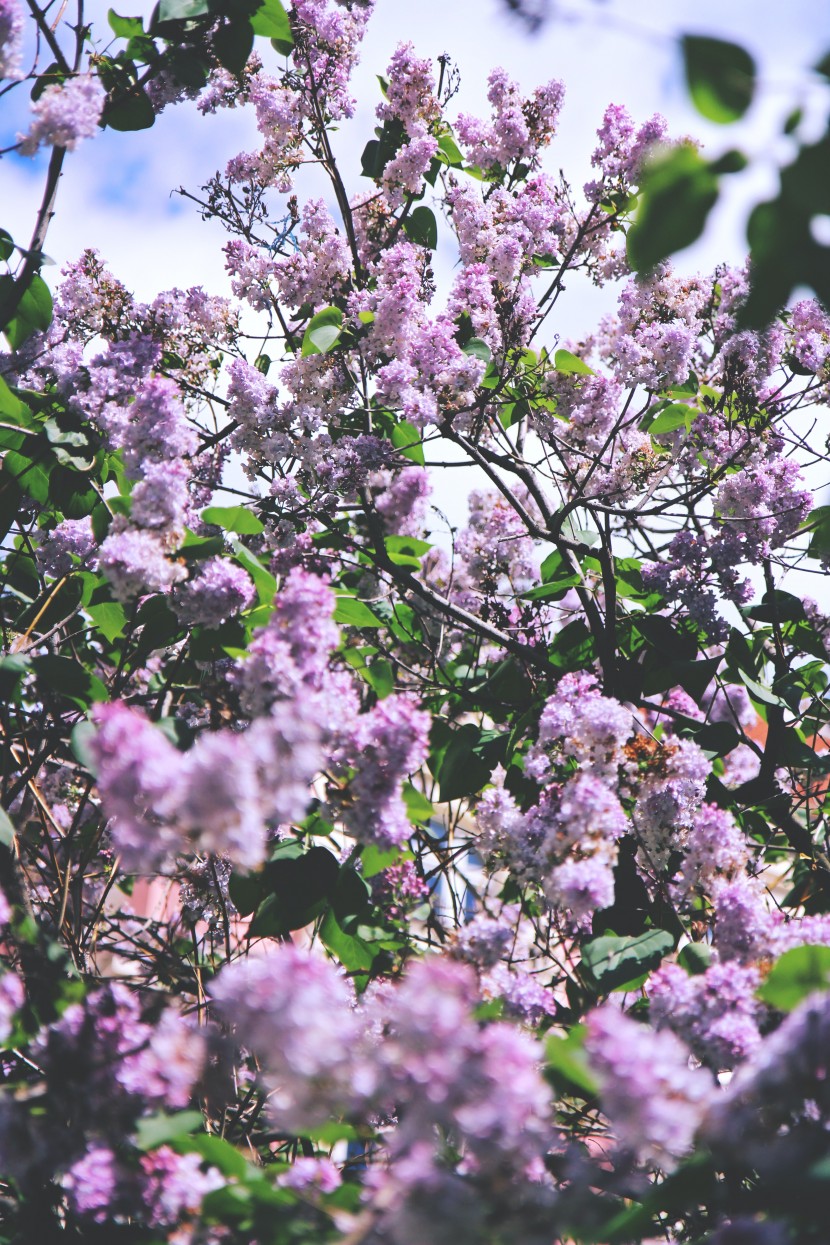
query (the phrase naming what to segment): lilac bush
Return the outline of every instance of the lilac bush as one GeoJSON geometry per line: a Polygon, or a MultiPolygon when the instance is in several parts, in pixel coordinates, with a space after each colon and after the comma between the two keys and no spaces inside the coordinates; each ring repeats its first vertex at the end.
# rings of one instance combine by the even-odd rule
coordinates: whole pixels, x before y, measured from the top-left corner
{"type": "Polygon", "coordinates": [[[795,591],[795,571],[822,573],[830,556],[830,511],[817,503],[828,453],[821,427],[830,381],[830,317],[805,299],[755,329],[743,322],[753,274],[735,268],[690,276],[664,261],[636,272],[627,236],[643,229],[642,186],[659,159],[698,160],[694,143],[601,100],[591,175],[580,193],[552,169],[565,86],[554,80],[526,96],[501,68],[488,76],[489,117],[455,112],[455,70],[401,43],[384,75],[360,171],[337,164],[330,135],[356,115],[351,83],[372,0],[164,2],[146,22],[109,13],[114,41],[89,55],[83,30],[29,5],[41,52],[23,78],[24,11],[0,1],[0,71],[10,88],[33,82],[32,124],[15,149],[51,148],[44,203],[30,246],[1,234],[0,475],[3,595],[0,859],[0,1241],[274,1245],[548,1245],[553,1242],[823,1242],[826,1232],[830,912],[827,806],[828,617],[795,591]],[[219,109],[251,109],[260,140],[188,197],[221,226],[233,299],[173,288],[141,304],[92,249],[65,267],[51,292],[40,274],[47,221],[65,156],[102,127],[141,129],[182,98],[196,98],[206,126],[219,109]],[[566,283],[576,276],[602,287],[616,307],[584,340],[559,340],[566,283]],[[448,461],[475,470],[465,526],[451,530],[440,513],[448,461]],[[434,259],[440,245],[457,260],[447,281],[434,259]]]}

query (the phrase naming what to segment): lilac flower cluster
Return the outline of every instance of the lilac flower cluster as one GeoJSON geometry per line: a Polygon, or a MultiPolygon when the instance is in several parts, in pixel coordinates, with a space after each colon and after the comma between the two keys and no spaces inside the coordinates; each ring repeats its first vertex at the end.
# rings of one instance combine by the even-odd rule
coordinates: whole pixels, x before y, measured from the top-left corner
{"type": "Polygon", "coordinates": [[[24,24],[23,10],[19,0],[0,0],[0,80],[12,80],[20,77],[20,67],[22,56],[22,40],[24,24]]]}
{"type": "Polygon", "coordinates": [[[460,138],[468,149],[471,162],[485,169],[506,168],[514,162],[521,162],[534,166],[540,149],[547,145],[554,136],[564,96],[564,85],[555,80],[535,91],[530,99],[522,100],[517,83],[511,80],[503,69],[495,69],[488,77],[488,99],[492,108],[492,122],[488,124],[467,114],[460,114],[457,125],[460,138]]]}
{"type": "Polygon", "coordinates": [[[32,105],[33,121],[27,134],[19,135],[21,153],[32,157],[42,145],[60,146],[72,152],[83,139],[93,137],[97,132],[105,100],[105,92],[96,75],[82,74],[69,79],[61,85],[48,85],[32,105]]]}

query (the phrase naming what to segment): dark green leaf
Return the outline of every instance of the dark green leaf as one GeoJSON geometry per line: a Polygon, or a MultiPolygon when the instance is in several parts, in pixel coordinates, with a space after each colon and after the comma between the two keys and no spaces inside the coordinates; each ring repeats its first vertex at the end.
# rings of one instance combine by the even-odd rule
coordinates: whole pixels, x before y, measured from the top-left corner
{"type": "MultiPolygon", "coordinates": [[[[31,277],[30,282],[20,300],[15,317],[3,328],[12,350],[16,350],[36,332],[46,330],[51,325],[53,306],[51,292],[42,278],[37,273],[31,277]]],[[[6,299],[15,282],[13,277],[7,275],[0,278],[0,304],[6,299]]]]}
{"type": "Polygon", "coordinates": [[[698,975],[706,971],[712,962],[713,956],[713,949],[709,944],[692,942],[687,944],[679,953],[677,959],[678,963],[689,975],[698,975]]]}
{"type": "Polygon", "coordinates": [[[193,1136],[179,1136],[171,1138],[174,1149],[179,1153],[195,1153],[200,1155],[211,1167],[215,1167],[224,1175],[234,1180],[244,1181],[251,1172],[251,1168],[244,1155],[228,1141],[218,1135],[201,1132],[193,1136]]]}
{"type": "Polygon", "coordinates": [[[635,271],[647,271],[670,255],[688,246],[701,235],[709,214],[718,197],[718,179],[696,150],[687,144],[672,149],[648,163],[641,179],[641,190],[636,217],[628,233],[628,260],[635,271]]]}
{"type": "Polygon", "coordinates": [[[681,40],[688,88],[694,105],[703,116],[712,121],[722,124],[734,122],[742,117],[752,101],[755,88],[756,68],[752,57],[742,46],[710,37],[685,35],[681,40]]]}
{"type": "Polygon", "coordinates": [[[764,982],[757,992],[759,999],[780,1011],[791,1011],[811,994],[817,991],[825,991],[830,988],[830,945],[803,945],[788,950],[776,961],[764,982]]]}
{"type": "Polygon", "coordinates": [[[118,132],[130,132],[150,128],[154,125],[156,113],[150,100],[142,87],[134,86],[128,89],[120,91],[106,104],[103,114],[104,125],[118,132]]]}
{"type": "Polygon", "coordinates": [[[415,208],[413,212],[407,217],[404,223],[404,230],[409,239],[414,243],[430,250],[435,250],[437,246],[437,222],[433,211],[427,207],[422,205],[415,208]]]}
{"type": "Polygon", "coordinates": [[[13,253],[15,246],[12,236],[4,229],[0,229],[0,260],[4,261],[9,259],[13,253]]]}
{"type": "Polygon", "coordinates": [[[241,505],[235,506],[211,506],[202,511],[202,519],[207,523],[216,525],[226,531],[241,535],[255,535],[261,533],[264,529],[264,524],[253,511],[241,505]]]}
{"type": "Polygon", "coordinates": [[[673,949],[674,939],[664,930],[652,929],[643,934],[633,937],[603,936],[585,944],[582,950],[582,971],[587,980],[602,993],[613,991],[658,967],[665,955],[673,949]]]}
{"type": "Polygon", "coordinates": [[[108,22],[114,34],[118,37],[129,39],[143,34],[143,20],[139,17],[123,17],[117,14],[114,9],[108,9],[108,22]]]}
{"type": "Polygon", "coordinates": [[[212,42],[213,50],[220,64],[232,74],[240,75],[244,69],[253,48],[254,32],[250,20],[242,18],[221,24],[213,35],[212,42]]]}
{"type": "Polygon", "coordinates": [[[481,360],[486,363],[490,362],[492,355],[490,348],[485,341],[476,337],[472,337],[466,342],[462,348],[465,354],[471,355],[481,360]]]}
{"type": "Polygon", "coordinates": [[[30,659],[24,655],[12,653],[0,656],[0,701],[7,703],[15,697],[19,685],[29,667],[30,659]]]}
{"type": "Polygon", "coordinates": [[[48,655],[36,657],[31,661],[32,668],[44,689],[61,694],[81,708],[86,710],[92,703],[107,700],[107,689],[99,678],[84,667],[81,662],[67,657],[48,655]]]}

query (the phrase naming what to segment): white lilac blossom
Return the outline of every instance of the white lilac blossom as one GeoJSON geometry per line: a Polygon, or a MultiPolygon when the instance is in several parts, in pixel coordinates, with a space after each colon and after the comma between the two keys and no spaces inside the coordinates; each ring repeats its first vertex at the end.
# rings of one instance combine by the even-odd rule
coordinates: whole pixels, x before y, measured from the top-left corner
{"type": "Polygon", "coordinates": [[[658,1032],[639,1024],[609,1004],[588,1015],[586,1049],[591,1066],[600,1082],[600,1101],[620,1145],[632,1151],[639,1158],[670,1170],[689,1152],[715,1093],[712,1076],[704,1070],[691,1067],[688,1048],[671,1032],[658,1032]]]}
{"type": "Polygon", "coordinates": [[[34,119],[28,133],[20,136],[20,152],[31,157],[43,144],[74,150],[82,139],[93,137],[97,132],[105,100],[105,91],[97,77],[88,73],[67,79],[62,85],[48,85],[31,107],[34,119]]]}

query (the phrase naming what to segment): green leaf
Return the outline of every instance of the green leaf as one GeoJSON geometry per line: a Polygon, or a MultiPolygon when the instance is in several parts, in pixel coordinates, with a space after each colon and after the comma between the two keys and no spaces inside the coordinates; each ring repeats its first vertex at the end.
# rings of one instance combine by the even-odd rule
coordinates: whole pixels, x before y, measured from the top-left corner
{"type": "MultiPolygon", "coordinates": [[[[52,321],[53,305],[51,293],[45,281],[36,273],[31,279],[28,287],[23,294],[14,317],[4,328],[7,339],[12,350],[18,350],[35,332],[47,330],[52,321]]],[[[0,302],[4,301],[15,282],[13,277],[7,275],[0,278],[0,302]]]]}
{"type": "Polygon", "coordinates": [[[30,666],[30,659],[22,654],[7,654],[0,657],[0,701],[9,702],[14,698],[20,683],[30,666]]]}
{"type": "Polygon", "coordinates": [[[400,848],[392,848],[384,851],[370,844],[363,847],[361,853],[361,860],[364,878],[370,879],[389,867],[398,863],[405,858],[411,858],[411,853],[402,853],[400,848]]]}
{"type": "Polygon", "coordinates": [[[414,243],[430,250],[435,250],[437,246],[437,222],[433,211],[428,207],[420,205],[404,221],[404,231],[409,239],[414,243]]]}
{"type": "Polygon", "coordinates": [[[744,671],[740,671],[741,680],[753,698],[758,701],[778,707],[787,708],[787,703],[771,689],[753,679],[744,671]]]}
{"type": "Polygon", "coordinates": [[[120,91],[106,104],[103,114],[103,120],[106,126],[118,132],[131,132],[151,128],[155,121],[156,113],[150,100],[143,88],[135,86],[127,90],[120,91]]]}
{"type": "Polygon", "coordinates": [[[235,559],[251,576],[257,591],[259,601],[263,604],[270,604],[275,596],[277,584],[276,578],[269,572],[258,558],[239,541],[233,541],[232,546],[235,559]]]}
{"type": "Polygon", "coordinates": [[[213,50],[220,64],[231,73],[238,76],[242,73],[253,49],[254,33],[251,22],[245,18],[223,22],[215,31],[212,38],[213,50]]]}
{"type": "Polygon", "coordinates": [[[637,214],[628,234],[627,242],[629,263],[635,271],[648,271],[668,256],[688,246],[701,235],[710,211],[719,197],[718,178],[694,148],[687,144],[676,147],[648,162],[642,176],[637,214]]]}
{"type": "Polygon", "coordinates": [[[830,989],[830,945],[803,945],[788,950],[776,961],[764,982],[757,992],[758,997],[764,1002],[780,1011],[790,1012],[812,993],[830,989]]]}
{"type": "Polygon", "coordinates": [[[107,688],[98,677],[86,669],[80,661],[61,656],[46,655],[37,657],[32,660],[32,668],[42,685],[50,691],[59,693],[83,709],[87,709],[92,703],[107,700],[107,688]]]}
{"type": "Polygon", "coordinates": [[[293,45],[293,38],[289,18],[280,0],[263,0],[251,18],[251,24],[254,34],[277,40],[289,50],[293,45]]]}
{"type": "Polygon", "coordinates": [[[337,603],[333,616],[335,622],[343,625],[366,628],[375,628],[383,626],[382,622],[365,603],[352,596],[340,595],[336,599],[337,603]]]}
{"type": "Polygon", "coordinates": [[[546,1059],[547,1069],[556,1083],[562,1083],[562,1087],[567,1091],[575,1089],[585,1097],[594,1097],[600,1088],[591,1071],[584,1049],[586,1026],[577,1024],[564,1036],[548,1035],[545,1041],[546,1059]]]}
{"type": "Polygon", "coordinates": [[[477,337],[471,337],[462,348],[465,354],[470,355],[479,359],[486,363],[490,362],[492,355],[490,348],[485,341],[477,337]]]}
{"type": "Polygon", "coordinates": [[[690,942],[679,953],[677,959],[678,964],[690,975],[698,975],[706,971],[712,962],[713,950],[710,944],[690,942]]]}
{"type": "Polygon", "coordinates": [[[700,412],[696,409],[681,403],[670,405],[662,410],[649,425],[647,430],[652,435],[660,435],[672,432],[684,426],[688,432],[691,427],[693,421],[700,412]]]}
{"type": "Polygon", "coordinates": [[[135,1144],[139,1150],[147,1151],[155,1149],[164,1144],[174,1141],[205,1126],[201,1112],[193,1110],[184,1110],[171,1115],[161,1113],[139,1120],[136,1127],[135,1144]]]}
{"type": "Polygon", "coordinates": [[[403,456],[421,466],[425,465],[425,460],[422,442],[422,434],[412,425],[405,421],[401,421],[391,429],[390,439],[394,447],[400,451],[403,456]]]}
{"type": "Polygon", "coordinates": [[[234,506],[209,506],[202,513],[202,519],[207,523],[216,525],[226,531],[241,535],[255,535],[261,533],[264,529],[264,525],[257,515],[243,505],[234,506]]]}
{"type": "Polygon", "coordinates": [[[410,783],[406,782],[403,788],[403,797],[409,819],[416,823],[428,823],[434,816],[434,808],[432,802],[421,792],[410,783]]]}
{"type": "Polygon", "coordinates": [[[709,37],[685,35],[681,40],[687,84],[693,102],[698,111],[709,120],[722,124],[732,123],[743,116],[751,104],[755,90],[756,68],[752,56],[742,47],[733,43],[709,37]]]}
{"type": "Polygon", "coordinates": [[[107,17],[111,29],[116,36],[129,39],[133,37],[140,36],[144,33],[143,22],[140,17],[123,17],[116,13],[114,9],[109,9],[107,17]]]}
{"type": "Polygon", "coordinates": [[[451,167],[460,167],[463,163],[463,156],[461,151],[454,139],[450,134],[444,134],[439,138],[438,143],[439,151],[443,157],[445,162],[451,167]]]}
{"type": "Polygon", "coordinates": [[[346,970],[350,972],[369,971],[372,967],[376,954],[376,948],[358,936],[345,933],[331,910],[326,915],[321,925],[319,935],[322,942],[337,958],[346,970]]]}
{"type": "Polygon", "coordinates": [[[207,15],[210,10],[209,0],[161,0],[158,11],[158,18],[159,22],[189,20],[207,15]]]}
{"type": "Polygon", "coordinates": [[[421,564],[421,558],[434,547],[428,542],[407,536],[391,535],[386,538],[384,543],[387,556],[392,564],[413,568],[419,571],[421,564]]]}
{"type": "Polygon", "coordinates": [[[15,840],[15,831],[14,826],[6,811],[0,807],[0,845],[10,849],[12,848],[15,840]]]}
{"type": "Polygon", "coordinates": [[[111,643],[118,637],[123,635],[127,621],[126,613],[119,602],[102,602],[97,604],[87,606],[85,611],[92,620],[97,630],[111,643]]]}
{"type": "Polygon", "coordinates": [[[564,374],[595,375],[595,373],[585,362],[567,350],[560,349],[555,352],[554,363],[555,369],[564,374]]]}
{"type": "Polygon", "coordinates": [[[586,943],[582,950],[582,971],[587,980],[602,994],[619,988],[658,967],[664,956],[674,948],[674,938],[664,930],[652,929],[643,934],[632,937],[603,936],[586,943]]]}
{"type": "Polygon", "coordinates": [[[0,260],[7,261],[11,256],[15,248],[15,244],[11,235],[4,229],[0,229],[0,260]]]}
{"type": "Polygon", "coordinates": [[[342,313],[337,307],[328,307],[315,314],[310,321],[305,331],[302,346],[302,357],[306,357],[317,353],[326,354],[336,345],[342,333],[343,317],[342,313]]]}
{"type": "Polygon", "coordinates": [[[173,1143],[173,1148],[179,1153],[196,1153],[226,1176],[234,1180],[243,1181],[250,1175],[252,1169],[245,1157],[238,1149],[225,1139],[214,1134],[200,1133],[194,1136],[178,1136],[170,1139],[173,1143]]]}

